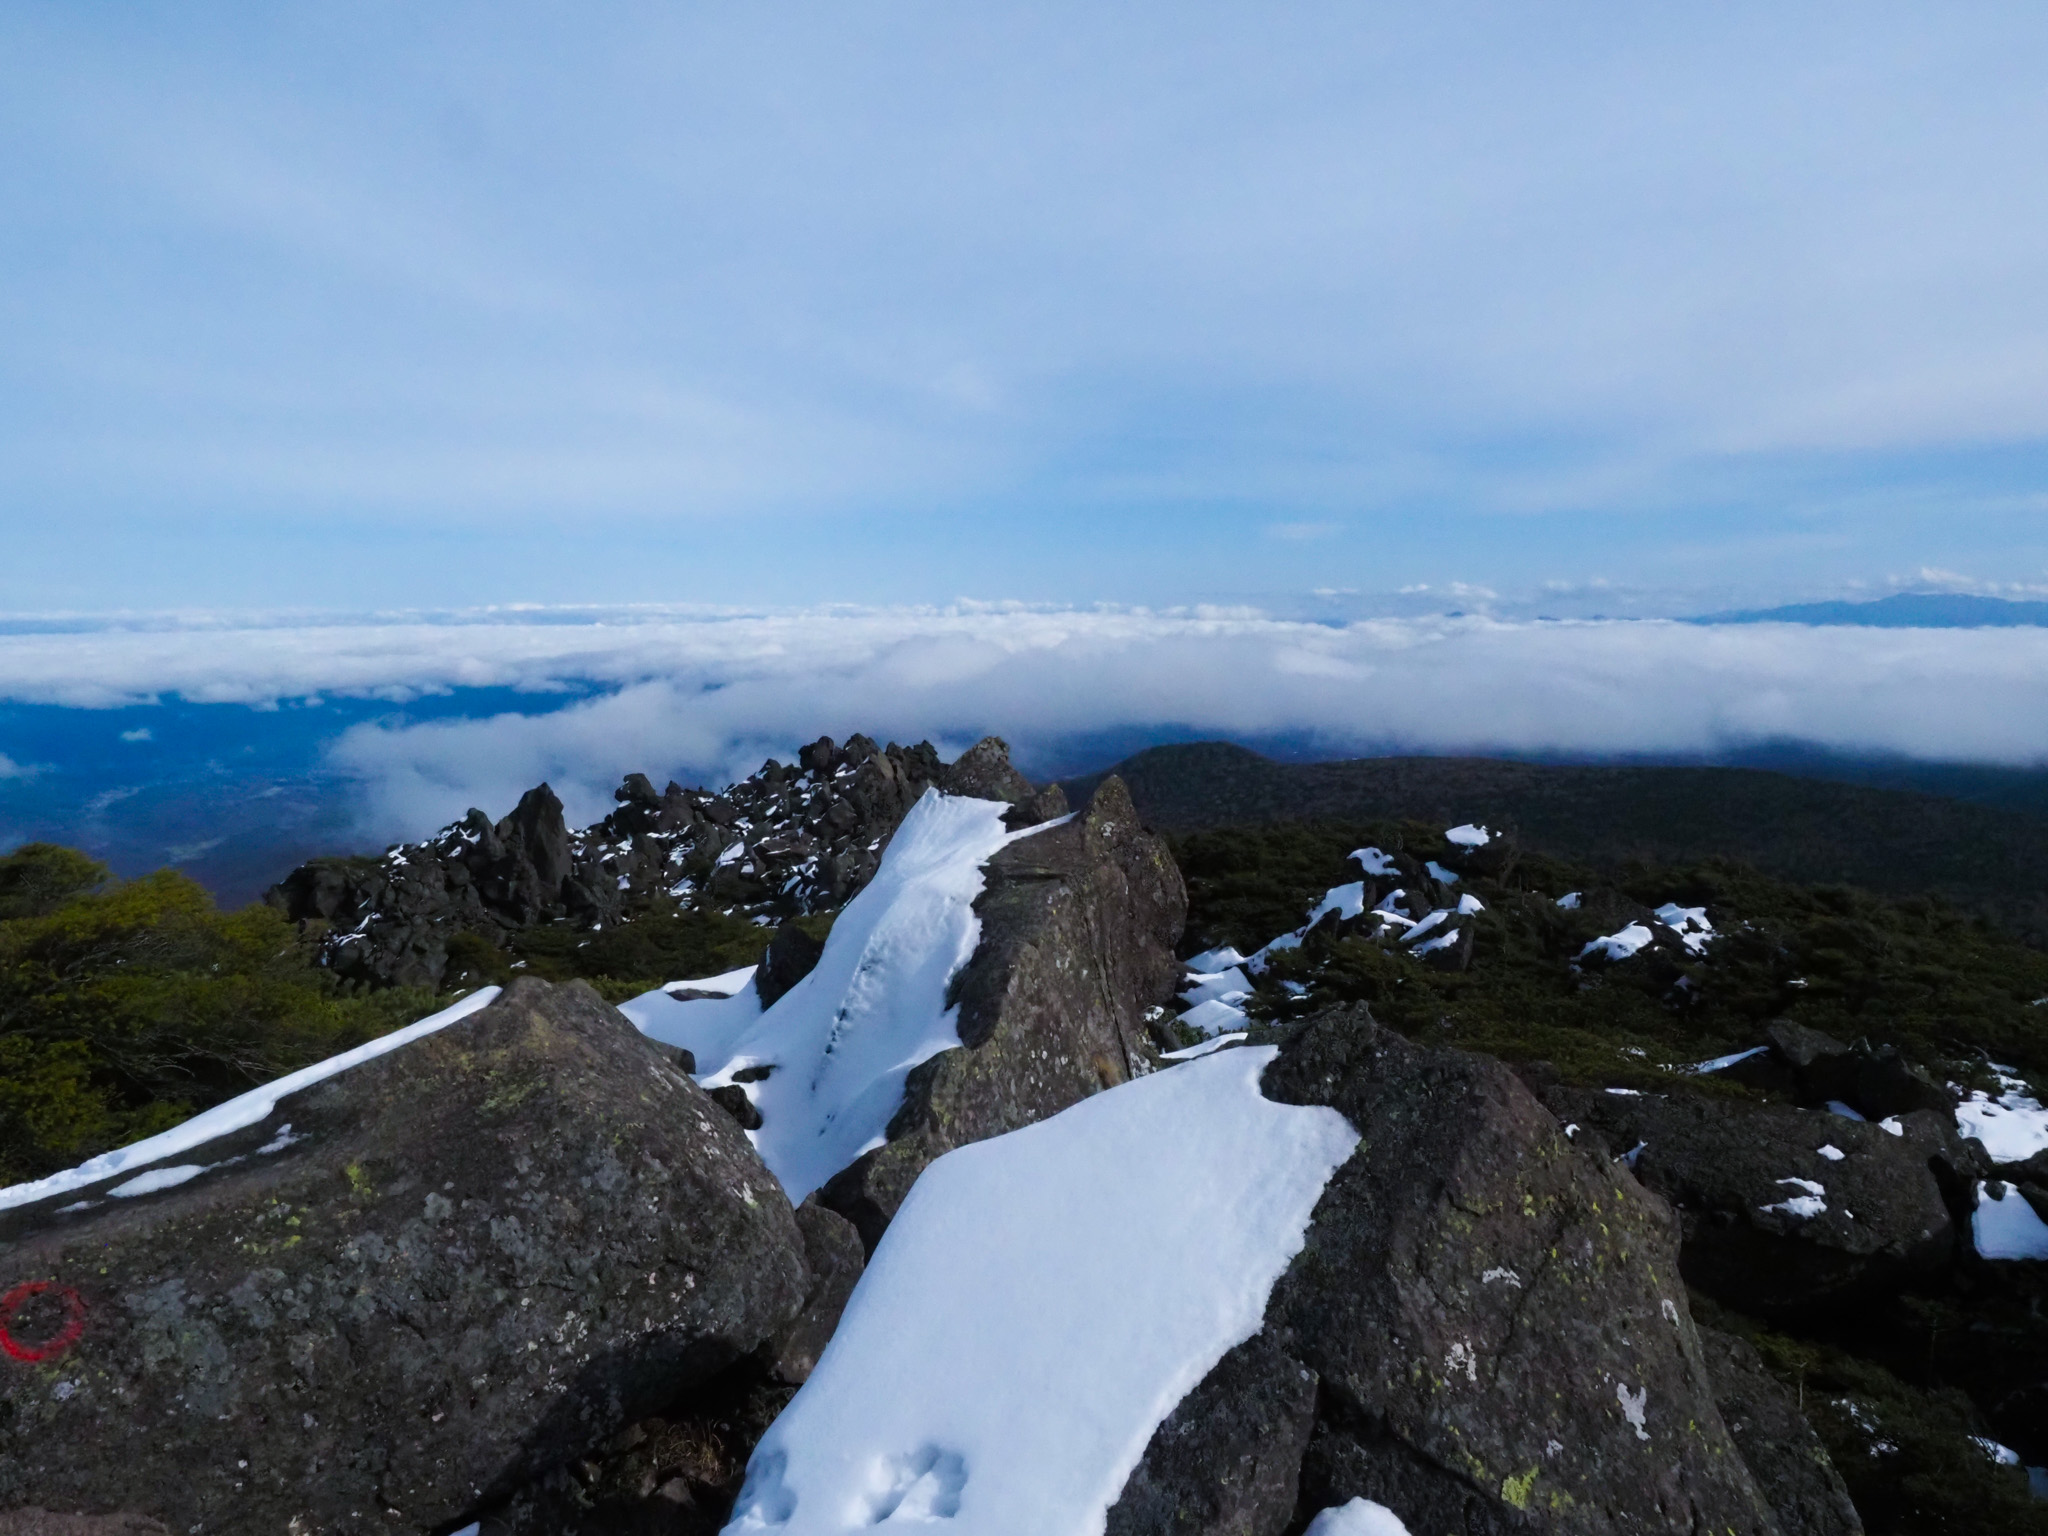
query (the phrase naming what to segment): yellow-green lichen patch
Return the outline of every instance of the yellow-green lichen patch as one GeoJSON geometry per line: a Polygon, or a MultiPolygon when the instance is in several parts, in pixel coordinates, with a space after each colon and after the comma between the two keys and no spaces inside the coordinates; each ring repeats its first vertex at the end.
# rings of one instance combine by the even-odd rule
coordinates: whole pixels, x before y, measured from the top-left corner
{"type": "Polygon", "coordinates": [[[1501,1498],[1517,1510],[1524,1510],[1528,1508],[1531,1491],[1539,1473],[1539,1468],[1532,1467],[1523,1474],[1504,1478],[1501,1484],[1501,1498]]]}

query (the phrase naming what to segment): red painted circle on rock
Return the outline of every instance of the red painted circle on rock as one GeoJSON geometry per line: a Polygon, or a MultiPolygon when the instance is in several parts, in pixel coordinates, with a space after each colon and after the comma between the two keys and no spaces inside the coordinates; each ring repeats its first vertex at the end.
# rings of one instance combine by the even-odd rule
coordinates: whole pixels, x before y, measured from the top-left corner
{"type": "Polygon", "coordinates": [[[56,1288],[48,1281],[19,1284],[0,1298],[0,1346],[10,1358],[31,1363],[51,1360],[63,1354],[83,1336],[87,1308],[76,1290],[68,1287],[56,1288]],[[20,1308],[33,1297],[54,1290],[67,1309],[67,1320],[55,1335],[39,1344],[23,1344],[9,1331],[20,1308]]]}

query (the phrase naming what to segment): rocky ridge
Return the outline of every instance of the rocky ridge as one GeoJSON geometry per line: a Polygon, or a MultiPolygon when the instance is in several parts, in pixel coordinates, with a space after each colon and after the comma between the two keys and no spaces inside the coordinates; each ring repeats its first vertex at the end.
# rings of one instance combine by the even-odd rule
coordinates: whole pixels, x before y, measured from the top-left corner
{"type": "Polygon", "coordinates": [[[826,1186],[819,1198],[854,1221],[871,1251],[922,1169],[946,1151],[1033,1123],[1154,1067],[1154,1049],[1145,1024],[1171,997],[1183,970],[1173,955],[1185,919],[1186,899],[1177,868],[1161,840],[1142,829],[1120,779],[1104,780],[1081,815],[1002,849],[985,867],[985,888],[974,906],[982,925],[980,943],[952,987],[963,1049],[943,1052],[912,1071],[883,1146],[867,1153],[826,1186]]]}
{"type": "Polygon", "coordinates": [[[769,925],[839,907],[872,876],[895,828],[926,788],[1026,805],[1038,801],[1034,820],[1065,809],[1057,788],[1040,795],[1009,762],[1007,746],[988,737],[948,765],[930,744],[880,746],[858,734],[840,746],[824,737],[801,750],[793,766],[770,760],[756,773],[717,792],[671,784],[658,793],[644,773],[629,774],[614,795],[619,807],[598,823],[572,831],[556,793],[545,783],[528,791],[510,813],[496,822],[478,808],[423,842],[398,846],[376,859],[319,859],[296,868],[264,898],[296,922],[319,926],[322,961],[341,979],[364,986],[440,985],[449,970],[449,942],[469,931],[494,944],[531,925],[558,923],[601,929],[653,904],[670,910],[713,911],[769,925]]]}

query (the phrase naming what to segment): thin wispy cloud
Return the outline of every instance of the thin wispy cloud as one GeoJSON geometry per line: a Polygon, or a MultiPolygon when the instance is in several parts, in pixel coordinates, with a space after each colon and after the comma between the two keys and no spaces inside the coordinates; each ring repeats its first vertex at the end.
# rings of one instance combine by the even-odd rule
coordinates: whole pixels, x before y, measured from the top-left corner
{"type": "Polygon", "coordinates": [[[1188,5],[1172,19],[1066,4],[956,8],[904,1],[840,12],[616,6],[594,16],[461,3],[415,11],[31,9],[0,16],[0,122],[18,148],[0,202],[9,347],[0,362],[0,470],[24,516],[0,579],[0,603],[381,602],[536,600],[928,601],[996,586],[1049,601],[1176,602],[1335,586],[1583,579],[1748,584],[1726,607],[1918,565],[2039,569],[2048,336],[2048,104],[2036,77],[2048,19],[2024,6],[1836,14],[1781,7],[1412,7],[1188,5]]]}

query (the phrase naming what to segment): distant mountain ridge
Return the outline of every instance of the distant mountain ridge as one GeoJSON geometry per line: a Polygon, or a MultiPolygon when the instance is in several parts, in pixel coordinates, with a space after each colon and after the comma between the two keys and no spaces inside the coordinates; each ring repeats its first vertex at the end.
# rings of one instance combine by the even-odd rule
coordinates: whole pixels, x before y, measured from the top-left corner
{"type": "Polygon", "coordinates": [[[1901,593],[1879,599],[1860,601],[1828,601],[1750,610],[1735,610],[1699,616],[1686,622],[1728,624],[1781,622],[1821,626],[1850,626],[1896,628],[2048,627],[2048,601],[2021,601],[1969,594],[1947,593],[1901,593]]]}

